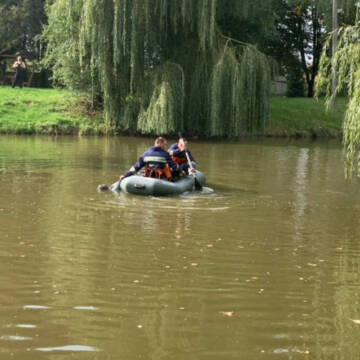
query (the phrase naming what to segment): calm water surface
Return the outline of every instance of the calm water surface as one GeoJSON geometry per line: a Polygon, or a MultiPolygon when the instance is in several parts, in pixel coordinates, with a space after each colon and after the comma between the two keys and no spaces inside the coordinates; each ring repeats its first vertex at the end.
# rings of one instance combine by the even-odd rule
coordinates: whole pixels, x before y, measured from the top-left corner
{"type": "Polygon", "coordinates": [[[96,193],[98,183],[113,183],[151,143],[151,139],[128,138],[98,139],[15,137],[0,137],[0,359],[125,359],[177,360],[280,359],[360,359],[360,325],[352,320],[360,320],[359,290],[360,238],[359,181],[344,181],[340,143],[322,142],[254,141],[235,144],[193,142],[191,149],[214,192],[166,198],[138,197],[124,194],[96,193]]]}

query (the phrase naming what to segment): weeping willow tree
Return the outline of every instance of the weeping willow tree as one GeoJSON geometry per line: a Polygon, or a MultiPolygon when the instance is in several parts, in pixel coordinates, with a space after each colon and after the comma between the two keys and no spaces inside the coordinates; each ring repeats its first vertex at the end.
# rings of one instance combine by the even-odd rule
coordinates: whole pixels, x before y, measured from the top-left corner
{"type": "Polygon", "coordinates": [[[328,106],[337,94],[348,94],[349,98],[343,128],[343,138],[345,154],[345,167],[346,177],[350,176],[355,169],[360,177],[360,78],[360,19],[357,15],[358,20],[354,26],[344,26],[339,29],[337,33],[338,39],[338,44],[336,52],[331,57],[331,42],[333,34],[325,44],[321,61],[319,74],[317,80],[317,95],[325,92],[328,106]],[[332,84],[332,75],[335,71],[337,75],[337,84],[336,91],[333,93],[332,84]]]}
{"type": "Polygon", "coordinates": [[[270,74],[267,58],[251,46],[235,47],[235,48],[226,43],[225,47],[213,69],[211,85],[211,103],[210,126],[210,134],[221,136],[225,134],[240,134],[247,132],[263,131],[265,123],[264,117],[268,112],[268,105],[270,74]]]}
{"type": "MultiPolygon", "coordinates": [[[[230,39],[223,35],[218,25],[218,17],[237,14],[239,20],[251,16],[258,6],[265,10],[261,0],[55,0],[48,8],[49,23],[43,36],[48,43],[47,63],[53,67],[55,79],[66,86],[86,89],[95,93],[100,93],[104,103],[105,121],[109,132],[120,131],[137,132],[149,134],[169,134],[184,130],[190,133],[213,136],[235,136],[263,131],[269,112],[270,66],[268,59],[255,46],[230,39]]],[[[267,5],[269,13],[272,8],[267,5]]]]}

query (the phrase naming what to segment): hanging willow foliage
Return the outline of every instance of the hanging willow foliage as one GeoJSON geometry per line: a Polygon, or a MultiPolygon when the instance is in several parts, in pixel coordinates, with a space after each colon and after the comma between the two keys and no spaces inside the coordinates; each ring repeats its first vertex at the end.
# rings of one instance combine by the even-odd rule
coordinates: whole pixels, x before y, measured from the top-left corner
{"type": "Polygon", "coordinates": [[[262,131],[268,116],[270,83],[268,59],[253,46],[224,38],[216,26],[217,12],[223,14],[227,11],[237,12],[243,17],[249,16],[254,9],[254,0],[235,1],[199,0],[55,0],[48,10],[50,22],[45,32],[45,38],[49,43],[47,60],[54,66],[54,77],[69,87],[77,87],[83,80],[81,74],[88,75],[87,82],[100,93],[104,101],[104,111],[108,131],[124,131],[159,134],[175,133],[183,130],[194,133],[215,136],[235,136],[262,131]],[[71,57],[72,72],[69,68],[69,61],[64,61],[64,57],[71,57]],[[65,36],[56,37],[66,27],[65,36]],[[64,76],[65,69],[74,76],[64,76]],[[65,48],[71,49],[71,56],[67,54],[65,48]]]}
{"type": "Polygon", "coordinates": [[[330,54],[331,36],[328,40],[324,47],[323,53],[320,64],[320,70],[317,79],[317,86],[316,90],[318,96],[325,92],[328,106],[336,95],[346,92],[349,96],[343,129],[344,134],[343,138],[346,162],[345,170],[346,176],[350,176],[356,168],[360,177],[360,91],[360,21],[355,26],[346,26],[339,29],[338,33],[339,39],[337,51],[331,58],[330,54]],[[335,95],[331,91],[331,82],[333,69],[337,72],[338,84],[335,95]]]}
{"type": "Polygon", "coordinates": [[[184,100],[184,73],[182,68],[180,65],[172,63],[166,63],[162,66],[159,66],[156,72],[154,81],[155,83],[151,98],[146,110],[142,109],[139,115],[138,127],[139,131],[146,133],[167,134],[183,130],[184,100]],[[154,121],[149,121],[150,118],[154,121]]]}
{"type": "Polygon", "coordinates": [[[233,134],[236,136],[245,133],[263,132],[268,112],[268,101],[270,85],[270,70],[267,58],[253,47],[248,46],[233,47],[227,43],[213,70],[211,89],[211,120],[210,135],[221,136],[228,134],[233,134]]]}

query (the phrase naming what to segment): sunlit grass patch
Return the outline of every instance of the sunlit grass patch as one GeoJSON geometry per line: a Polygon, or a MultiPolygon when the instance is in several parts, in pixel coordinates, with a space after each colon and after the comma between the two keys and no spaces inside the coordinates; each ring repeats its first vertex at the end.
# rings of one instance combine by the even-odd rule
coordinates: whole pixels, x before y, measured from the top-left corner
{"type": "MultiPolygon", "coordinates": [[[[102,122],[101,116],[95,119],[91,119],[85,114],[80,111],[75,111],[77,95],[67,90],[49,89],[17,88],[13,89],[10,87],[0,87],[0,133],[7,134],[76,134],[80,132],[83,127],[87,127],[87,123],[102,122]]],[[[97,129],[93,125],[92,129],[97,129]]]]}
{"type": "MultiPolygon", "coordinates": [[[[88,113],[89,101],[84,95],[75,94],[68,90],[50,89],[35,89],[31,88],[15,89],[8,87],[0,87],[0,133],[7,134],[83,134],[87,135],[107,133],[101,112],[88,113]]],[[[346,104],[345,99],[339,99],[336,109],[327,113],[323,100],[317,100],[306,98],[289,98],[273,97],[270,103],[270,117],[265,130],[265,135],[270,136],[339,136],[341,133],[346,104]]]]}

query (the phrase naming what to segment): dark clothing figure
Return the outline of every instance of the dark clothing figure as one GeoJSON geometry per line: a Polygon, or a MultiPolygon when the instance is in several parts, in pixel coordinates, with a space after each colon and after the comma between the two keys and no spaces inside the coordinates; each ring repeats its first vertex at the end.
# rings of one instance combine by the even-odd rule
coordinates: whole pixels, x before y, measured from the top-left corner
{"type": "Polygon", "coordinates": [[[0,75],[2,79],[5,76],[6,72],[6,62],[0,62],[0,75]]]}
{"type": "Polygon", "coordinates": [[[196,163],[194,158],[189,150],[185,151],[181,151],[178,145],[178,143],[175,143],[170,147],[169,152],[170,156],[171,156],[173,161],[177,163],[179,165],[179,169],[180,171],[184,171],[188,173],[189,166],[186,154],[186,151],[188,154],[193,167],[196,168],[196,163]]]}
{"type": "Polygon", "coordinates": [[[22,88],[24,83],[25,77],[25,73],[24,69],[22,69],[19,65],[16,69],[16,73],[14,81],[12,87],[19,86],[21,88],[22,88]]]}
{"type": "Polygon", "coordinates": [[[146,167],[145,172],[145,176],[151,176],[153,170],[154,175],[159,170],[163,170],[166,178],[169,179],[169,177],[167,174],[166,169],[169,169],[172,173],[178,169],[178,165],[172,160],[168,152],[163,149],[162,147],[158,146],[153,146],[145,152],[141,156],[136,164],[128,171],[124,174],[124,178],[133,175],[141,169],[146,167]]]}
{"type": "Polygon", "coordinates": [[[21,88],[22,88],[24,83],[25,77],[26,66],[25,64],[20,57],[13,65],[13,69],[14,67],[16,72],[15,78],[13,82],[12,87],[18,86],[21,88]]]}

